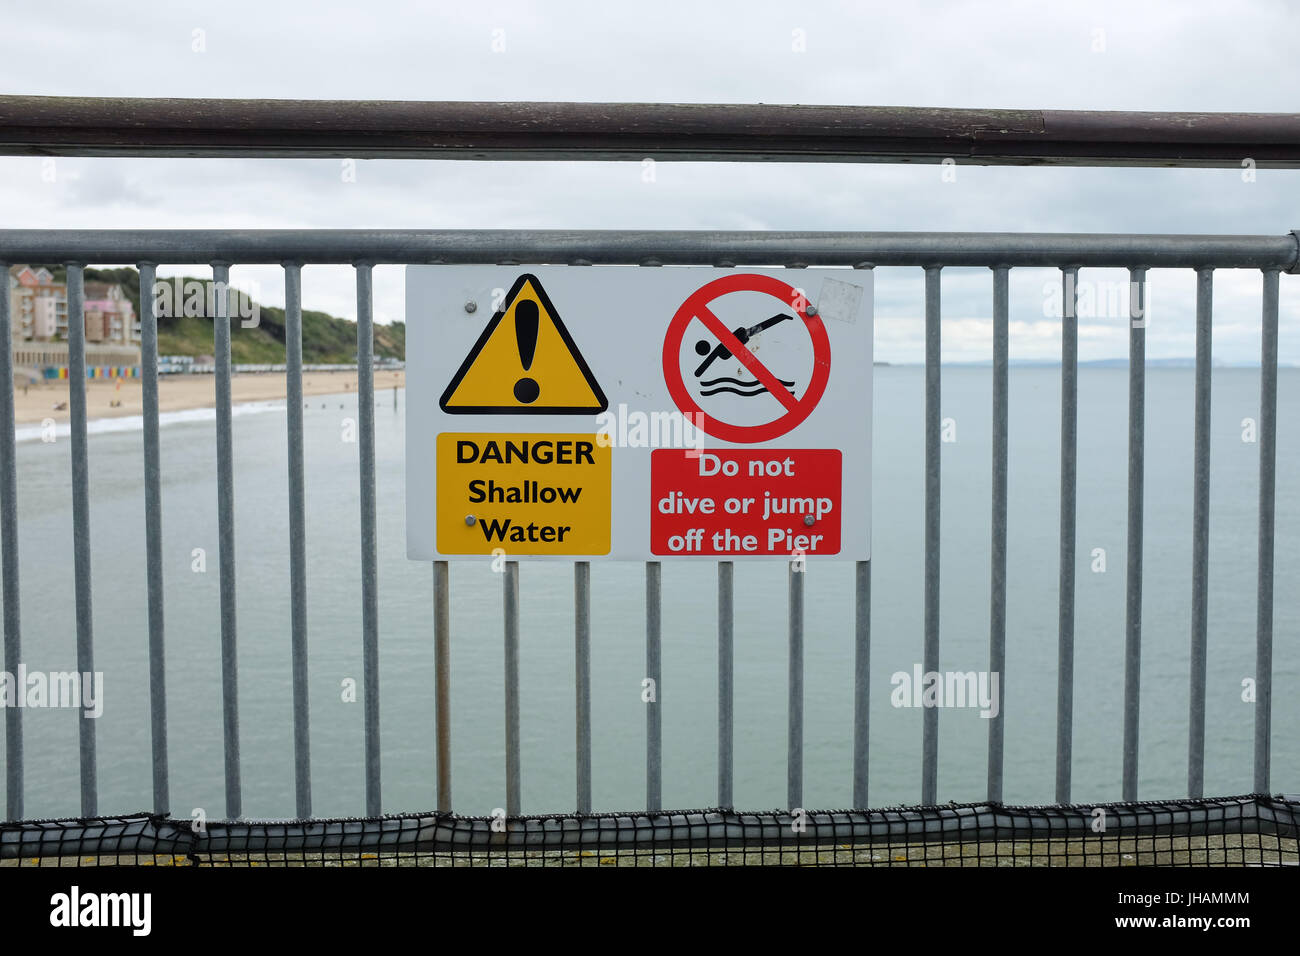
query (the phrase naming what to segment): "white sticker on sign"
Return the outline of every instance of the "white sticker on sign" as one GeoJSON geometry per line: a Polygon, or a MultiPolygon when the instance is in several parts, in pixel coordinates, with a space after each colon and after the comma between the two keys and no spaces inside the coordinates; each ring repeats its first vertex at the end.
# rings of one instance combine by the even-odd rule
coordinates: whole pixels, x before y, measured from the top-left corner
{"type": "Polygon", "coordinates": [[[856,322],[863,293],[862,286],[827,277],[824,281],[816,304],[820,315],[824,318],[836,321],[851,323],[856,322]]]}

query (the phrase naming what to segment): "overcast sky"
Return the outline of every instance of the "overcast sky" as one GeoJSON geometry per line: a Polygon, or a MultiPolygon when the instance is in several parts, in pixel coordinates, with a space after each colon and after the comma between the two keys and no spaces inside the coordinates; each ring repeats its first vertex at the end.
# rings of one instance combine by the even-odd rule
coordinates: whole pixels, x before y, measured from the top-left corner
{"type": "MultiPolygon", "coordinates": [[[[1269,2],[922,3],[918,2],[389,2],[105,2],[49,2],[8,17],[0,42],[0,92],[44,95],[781,103],[1076,109],[1294,111],[1300,102],[1300,4],[1269,2]]],[[[933,230],[1281,234],[1300,227],[1300,171],[1261,171],[1248,183],[1239,170],[1052,169],[959,167],[949,183],[938,166],[657,163],[653,182],[645,182],[640,163],[479,163],[448,161],[363,161],[347,183],[338,160],[58,159],[52,184],[36,158],[0,158],[0,226],[79,228],[516,228],[933,230]]],[[[980,361],[991,354],[988,270],[944,270],[944,358],[980,361]]],[[[879,360],[921,360],[921,271],[881,269],[878,278],[876,353],[879,360]]],[[[1224,271],[1215,275],[1215,356],[1231,363],[1259,360],[1259,273],[1224,271]]],[[[1046,315],[1059,272],[1017,269],[1012,282],[1012,358],[1059,357],[1059,322],[1046,315]]],[[[1160,271],[1151,275],[1148,355],[1191,356],[1194,275],[1160,271]]],[[[350,269],[312,267],[304,272],[304,306],[355,317],[350,269]]],[[[1079,353],[1083,359],[1126,355],[1125,318],[1083,314],[1079,353]]],[[[1300,364],[1300,279],[1282,277],[1282,361],[1300,364]]],[[[401,268],[381,267],[375,276],[378,320],[404,319],[401,268]]],[[[233,271],[233,281],[272,305],[283,303],[282,277],[276,268],[244,267],[233,271]]],[[[1124,274],[1092,271],[1084,279],[1123,282],[1124,274]]]]}

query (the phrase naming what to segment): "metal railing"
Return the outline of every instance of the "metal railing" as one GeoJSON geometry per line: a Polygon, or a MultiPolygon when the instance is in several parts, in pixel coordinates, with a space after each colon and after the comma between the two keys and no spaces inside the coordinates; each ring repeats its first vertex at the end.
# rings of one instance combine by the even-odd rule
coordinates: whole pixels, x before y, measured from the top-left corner
{"type": "MultiPolygon", "coordinates": [[[[645,265],[915,267],[925,270],[924,667],[937,671],[939,643],[941,269],[955,265],[991,268],[993,336],[990,671],[1006,665],[1009,276],[1014,267],[1052,267],[1063,277],[1056,800],[1070,801],[1073,695],[1078,353],[1077,282],[1081,268],[1126,268],[1136,290],[1130,314],[1144,308],[1147,269],[1192,269],[1197,273],[1192,635],[1188,794],[1201,797],[1204,755],[1213,270],[1258,269],[1262,286],[1254,789],[1268,790],[1272,691],[1274,511],[1279,273],[1300,270],[1300,236],[1218,236],[805,232],[456,231],[344,230],[284,231],[0,230],[0,263],[39,261],[68,263],[74,555],[78,669],[93,670],[85,377],[83,269],[90,263],[138,263],[142,290],[152,288],[158,264],[210,263],[219,282],[235,264],[282,263],[285,274],[290,587],[296,810],[301,819],[313,816],[308,711],[302,383],[302,265],[321,263],[354,265],[357,281],[358,417],[366,813],[381,814],[374,454],[372,267],[380,263],[528,263],[645,265]]],[[[130,100],[0,96],[0,155],[313,157],[841,162],[938,162],[1015,165],[1300,167],[1300,114],[1144,113],[754,105],[130,100]]],[[[169,814],[156,313],[142,302],[145,531],[154,813],[169,814]]],[[[221,301],[214,325],[224,757],[227,818],[242,813],[231,441],[231,362],[228,305],[221,301]]],[[[1130,322],[1123,794],[1134,800],[1138,779],[1145,393],[1145,324],[1130,322]]],[[[22,659],[12,356],[7,347],[0,354],[0,528],[5,668],[22,659]]],[[[854,568],[853,806],[868,806],[871,567],[865,560],[854,568]]],[[[448,563],[433,562],[437,809],[450,814],[450,587],[448,563]]],[[[575,561],[576,810],[591,809],[590,564],[575,561]]],[[[734,602],[732,561],[718,561],[718,807],[732,807],[734,602]]],[[[803,575],[789,574],[787,792],[790,807],[799,806],[803,779],[803,575]]],[[[507,813],[519,814],[519,565],[511,560],[504,575],[507,813]]],[[[7,819],[24,818],[22,711],[14,709],[6,719],[7,819]]],[[[661,565],[646,563],[646,675],[658,680],[661,661],[661,565]]],[[[661,799],[661,711],[651,702],[646,708],[646,805],[653,811],[661,799]]],[[[939,711],[927,707],[923,720],[921,803],[936,802],[939,711]]],[[[81,815],[97,812],[94,721],[81,720],[81,815]]],[[[1003,716],[989,721],[987,798],[996,807],[1003,792],[1003,716]]],[[[0,341],[10,335],[9,297],[0,294],[0,341]]]]}
{"type": "MultiPolygon", "coordinates": [[[[360,527],[366,815],[382,814],[373,380],[372,266],[395,263],[547,263],[645,265],[921,267],[925,282],[925,473],[924,668],[939,670],[941,305],[939,278],[944,266],[983,266],[992,269],[993,367],[993,474],[989,651],[991,672],[1004,670],[1007,577],[1008,285],[1011,268],[1053,266],[1063,272],[1056,801],[1070,802],[1073,701],[1077,380],[1077,282],[1081,268],[1127,268],[1132,282],[1131,318],[1142,318],[1148,268],[1194,269],[1197,277],[1191,715],[1188,755],[1188,796],[1203,796],[1208,561],[1209,429],[1213,271],[1224,268],[1259,270],[1262,289],[1257,629],[1254,788],[1268,790],[1273,638],[1273,561],[1279,273],[1300,271],[1300,236],[1169,236],[1037,234],[402,231],[211,232],[201,231],[38,231],[0,230],[0,262],[57,261],[68,263],[71,375],[72,490],[78,670],[93,672],[86,403],[83,283],[87,263],[135,261],[145,290],[152,289],[158,264],[211,262],[215,281],[226,282],[232,264],[282,262],[285,276],[291,641],[297,815],[312,817],[308,708],[302,387],[302,264],[350,264],[356,268],[360,527]]],[[[227,819],[242,816],[235,573],[229,306],[220,295],[214,327],[225,802],[227,819]]],[[[158,318],[151,297],[142,298],[146,546],[154,812],[169,814],[158,404],[158,318]]],[[[1128,517],[1123,792],[1132,801],[1137,791],[1141,638],[1145,322],[1130,321],[1128,517]]],[[[0,356],[0,448],[0,542],[3,546],[4,662],[11,671],[21,659],[12,361],[7,349],[0,356]]],[[[858,809],[868,806],[871,568],[864,560],[855,573],[853,800],[858,809]]],[[[577,752],[575,806],[581,814],[591,809],[590,567],[582,560],[574,564],[577,752]]],[[[733,564],[718,561],[718,806],[732,806],[733,564]]],[[[433,564],[438,811],[451,812],[448,563],[433,564]]],[[[507,816],[520,814],[518,561],[507,561],[504,584],[507,816]]],[[[803,723],[803,574],[789,574],[787,794],[790,808],[801,806],[803,723]]],[[[22,711],[11,710],[6,723],[7,817],[24,818],[22,711]]],[[[646,562],[646,676],[660,677],[661,564],[646,562]]],[[[646,807],[658,811],[661,797],[661,716],[658,702],[647,706],[646,807]]],[[[921,804],[937,802],[939,710],[926,708],[923,727],[921,804]]],[[[81,813],[97,814],[95,722],[82,719],[80,734],[81,813]]],[[[1001,801],[1003,773],[1003,717],[989,722],[988,800],[1001,801]]],[[[7,298],[0,296],[0,340],[8,340],[11,320],[7,298]]]]}
{"type": "Polygon", "coordinates": [[[1300,168],[1300,113],[1217,113],[748,104],[270,100],[113,99],[41,96],[0,96],[0,155],[426,158],[477,160],[645,160],[824,162],[954,162],[991,165],[1162,166],[1238,167],[1248,158],[1258,168],[1300,168]]]}

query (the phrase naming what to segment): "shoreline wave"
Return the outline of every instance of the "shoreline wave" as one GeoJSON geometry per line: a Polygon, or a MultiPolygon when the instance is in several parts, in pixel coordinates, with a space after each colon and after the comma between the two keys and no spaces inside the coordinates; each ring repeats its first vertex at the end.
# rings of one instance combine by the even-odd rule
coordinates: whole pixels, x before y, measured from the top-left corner
{"type": "MultiPolygon", "coordinates": [[[[144,415],[129,415],[125,416],[93,419],[87,422],[87,435],[143,431],[144,415]]],[[[159,427],[190,422],[216,421],[216,407],[202,407],[159,412],[159,427]]],[[[278,399],[237,403],[232,406],[232,418],[287,409],[286,400],[278,399]]],[[[15,426],[15,442],[20,443],[41,440],[48,426],[38,423],[28,423],[15,426]]],[[[71,426],[69,422],[60,422],[55,425],[54,437],[61,438],[71,436],[71,426]]]]}

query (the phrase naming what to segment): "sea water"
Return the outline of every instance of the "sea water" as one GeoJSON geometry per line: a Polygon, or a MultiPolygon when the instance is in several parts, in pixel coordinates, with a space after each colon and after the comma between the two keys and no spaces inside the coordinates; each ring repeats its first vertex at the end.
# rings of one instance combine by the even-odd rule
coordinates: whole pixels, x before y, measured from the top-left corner
{"type": "MultiPolygon", "coordinates": [[[[1058,647],[1059,368],[1011,370],[1006,667],[998,682],[1005,725],[1005,801],[1028,804],[1053,801],[1058,647]]],[[[317,815],[354,815],[364,811],[361,609],[355,395],[310,397],[305,412],[308,625],[313,799],[317,815]]],[[[224,815],[218,553],[213,412],[165,415],[161,435],[167,699],[172,813],[224,815]]],[[[245,816],[286,817],[294,814],[286,422],[283,403],[262,403],[234,420],[240,743],[245,816]]],[[[910,675],[922,660],[924,370],[883,366],[874,370],[873,475],[873,504],[869,802],[874,807],[920,800],[922,708],[896,706],[894,674],[910,675]]],[[[1082,802],[1119,799],[1121,793],[1127,464],[1127,371],[1084,367],[1079,378],[1073,797],[1082,802]]],[[[152,808],[141,432],[138,419],[93,424],[89,446],[95,669],[104,673],[102,716],[95,721],[101,813],[152,808]]],[[[1185,796],[1189,710],[1194,376],[1189,368],[1147,372],[1140,798],[1185,796]]],[[[1254,704],[1243,698],[1255,671],[1258,445],[1242,421],[1259,417],[1259,370],[1215,369],[1213,383],[1205,793],[1220,795],[1251,791],[1254,704]]],[[[388,812],[435,806],[432,567],[405,559],[405,496],[429,491],[404,488],[405,392],[375,395],[383,807],[388,812]]],[[[943,369],[942,416],[951,419],[942,449],[941,671],[982,672],[989,668],[991,373],[986,367],[943,369]]],[[[716,801],[716,575],[713,562],[663,562],[663,674],[656,692],[663,722],[663,806],[700,808],[716,801]]],[[[575,783],[572,566],[520,564],[521,803],[525,813],[573,809],[575,783]]],[[[592,561],[592,793],[597,810],[634,809],[645,805],[644,565],[592,561]]],[[[504,804],[502,576],[488,558],[451,563],[452,793],[456,811],[483,815],[504,804]]],[[[737,562],[735,570],[735,805],[775,809],[786,802],[787,564],[737,562]]],[[[69,439],[63,430],[47,443],[29,426],[18,449],[23,659],[29,671],[76,671],[69,439]]],[[[852,804],[853,565],[810,559],[806,572],[804,803],[810,808],[852,804]]],[[[1279,407],[1272,790],[1300,791],[1300,445],[1300,370],[1279,372],[1279,407]]],[[[78,710],[25,710],[26,817],[78,814],[78,710]]],[[[977,706],[939,711],[939,800],[977,800],[985,797],[988,721],[977,706]]]]}

